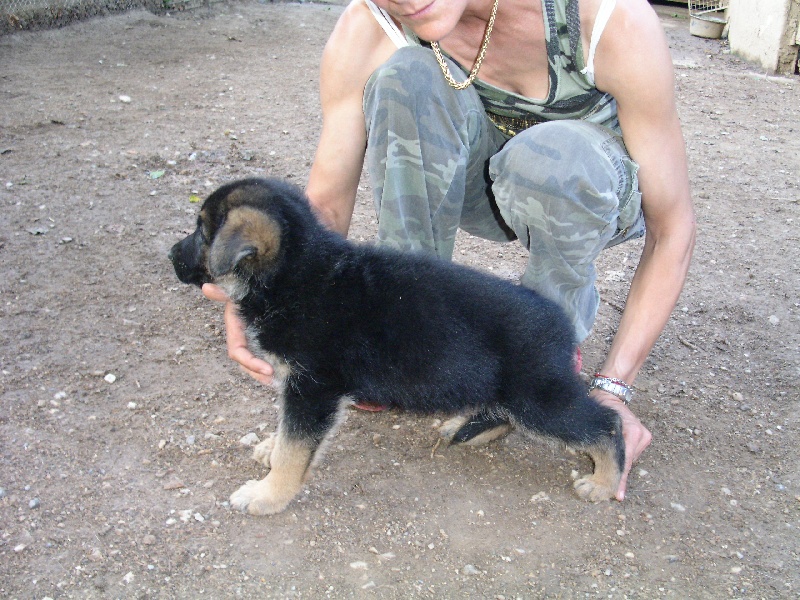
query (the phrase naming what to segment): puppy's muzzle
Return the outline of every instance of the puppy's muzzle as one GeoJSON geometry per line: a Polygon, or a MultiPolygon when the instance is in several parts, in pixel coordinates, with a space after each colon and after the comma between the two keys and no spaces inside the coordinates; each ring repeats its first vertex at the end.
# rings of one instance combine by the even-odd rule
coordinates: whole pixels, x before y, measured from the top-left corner
{"type": "Polygon", "coordinates": [[[168,256],[172,263],[178,278],[183,283],[201,286],[212,281],[205,265],[205,247],[200,236],[195,232],[174,245],[169,252],[168,256]]]}

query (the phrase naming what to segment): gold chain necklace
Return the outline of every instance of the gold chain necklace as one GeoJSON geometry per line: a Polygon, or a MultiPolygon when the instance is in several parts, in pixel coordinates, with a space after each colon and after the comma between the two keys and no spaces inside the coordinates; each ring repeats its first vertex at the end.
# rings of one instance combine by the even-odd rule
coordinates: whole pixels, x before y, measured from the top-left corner
{"type": "Polygon", "coordinates": [[[449,85],[457,90],[461,90],[465,89],[471,85],[476,77],[486,54],[498,7],[499,0],[494,0],[494,2],[479,53],[471,70],[467,79],[463,83],[456,82],[451,73],[439,48],[438,42],[431,42],[431,46],[445,78],[449,85]]]}

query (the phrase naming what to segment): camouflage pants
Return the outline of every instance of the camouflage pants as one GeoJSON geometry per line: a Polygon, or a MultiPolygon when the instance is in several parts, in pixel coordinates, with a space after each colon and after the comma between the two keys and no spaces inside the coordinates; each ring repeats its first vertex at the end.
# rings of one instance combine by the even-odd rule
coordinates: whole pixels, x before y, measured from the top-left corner
{"type": "MultiPolygon", "coordinates": [[[[573,319],[578,342],[589,335],[599,305],[594,261],[602,249],[645,233],[635,164],[628,155],[619,135],[610,129],[582,121],[554,121],[538,124],[508,139],[491,123],[475,90],[456,91],[446,83],[431,50],[414,46],[400,49],[372,75],[365,88],[364,109],[368,131],[367,162],[379,221],[378,242],[398,249],[433,252],[445,259],[451,259],[457,228],[493,241],[519,240],[531,253],[520,283],[558,302],[573,319]]],[[[450,69],[457,77],[464,74],[450,61],[450,69]]]]}

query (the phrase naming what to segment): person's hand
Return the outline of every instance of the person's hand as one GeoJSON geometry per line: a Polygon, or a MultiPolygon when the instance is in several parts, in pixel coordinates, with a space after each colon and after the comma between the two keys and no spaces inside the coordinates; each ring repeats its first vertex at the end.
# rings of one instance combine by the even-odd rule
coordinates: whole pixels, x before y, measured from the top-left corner
{"type": "Polygon", "coordinates": [[[652,436],[650,432],[621,400],[614,396],[601,390],[595,389],[591,393],[600,403],[618,412],[622,419],[623,436],[625,445],[625,466],[616,495],[618,501],[624,500],[627,487],[627,480],[632,466],[652,441],[652,436]]]}
{"type": "Polygon", "coordinates": [[[229,357],[238,363],[243,371],[261,383],[268,385],[272,383],[274,369],[269,363],[254,356],[247,346],[247,341],[245,333],[245,326],[237,312],[236,306],[219,286],[207,283],[202,286],[202,291],[205,297],[211,300],[225,303],[224,318],[226,330],[226,340],[229,357]]]}

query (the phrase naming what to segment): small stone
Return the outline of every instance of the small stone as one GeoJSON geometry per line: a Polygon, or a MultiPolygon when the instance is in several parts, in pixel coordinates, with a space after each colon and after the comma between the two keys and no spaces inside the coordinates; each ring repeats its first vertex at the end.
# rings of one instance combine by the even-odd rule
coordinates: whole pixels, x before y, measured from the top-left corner
{"type": "Polygon", "coordinates": [[[362,561],[354,561],[356,562],[351,562],[349,566],[353,569],[362,570],[367,570],[368,566],[366,562],[362,561]]]}
{"type": "Polygon", "coordinates": [[[778,325],[780,323],[780,319],[776,316],[774,315],[770,315],[768,319],[770,324],[774,325],[778,325]]]}
{"type": "Polygon", "coordinates": [[[470,564],[466,564],[463,568],[462,570],[462,574],[472,576],[481,574],[480,573],[480,571],[474,565],[470,564]]]}
{"type": "Polygon", "coordinates": [[[173,479],[164,484],[163,489],[166,490],[172,490],[181,489],[185,487],[184,483],[177,479],[173,479]]]}
{"type": "Polygon", "coordinates": [[[90,561],[95,562],[100,562],[103,560],[103,556],[101,552],[98,548],[93,548],[88,557],[90,561]]]}
{"type": "Polygon", "coordinates": [[[137,403],[131,401],[127,404],[127,408],[133,410],[135,410],[137,407],[137,403]]]}
{"type": "Polygon", "coordinates": [[[732,395],[733,400],[740,403],[743,402],[744,398],[743,394],[740,392],[734,392],[732,395]]]}
{"type": "Polygon", "coordinates": [[[107,383],[112,384],[116,381],[117,377],[112,373],[107,373],[109,374],[105,375],[104,379],[107,383]]]}
{"type": "Polygon", "coordinates": [[[120,95],[119,98],[120,102],[125,103],[131,103],[132,101],[131,97],[126,95],[120,95]]]}
{"type": "Polygon", "coordinates": [[[129,572],[124,576],[122,581],[127,584],[128,584],[132,583],[135,577],[133,573],[129,572]]]}
{"type": "Polygon", "coordinates": [[[239,443],[246,446],[253,446],[259,443],[259,438],[254,432],[250,432],[244,436],[239,440],[239,443]]]}
{"type": "Polygon", "coordinates": [[[27,546],[24,544],[19,544],[15,546],[13,550],[18,553],[23,551],[27,546]]]}
{"type": "Polygon", "coordinates": [[[156,539],[154,535],[150,534],[146,535],[142,538],[142,544],[148,546],[150,546],[156,543],[156,539]]]}
{"type": "Polygon", "coordinates": [[[6,495],[6,491],[4,488],[0,487],[0,499],[4,498],[6,495]]]}
{"type": "Polygon", "coordinates": [[[754,442],[751,442],[747,444],[748,451],[749,450],[752,454],[757,454],[761,452],[761,448],[758,444],[754,442]]]}
{"type": "Polygon", "coordinates": [[[39,508],[41,503],[39,498],[33,498],[29,503],[29,508],[32,509],[37,509],[39,508]]]}
{"type": "Polygon", "coordinates": [[[737,566],[730,568],[730,572],[733,574],[737,574],[741,573],[743,567],[737,566]]]}
{"type": "Polygon", "coordinates": [[[679,512],[685,512],[686,508],[682,505],[678,503],[671,503],[671,507],[675,510],[679,512]]]}

